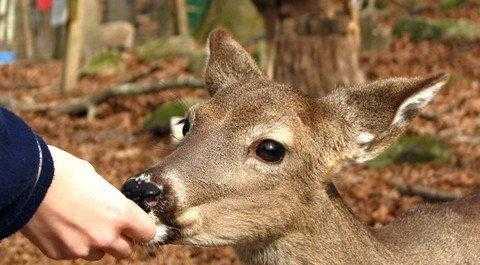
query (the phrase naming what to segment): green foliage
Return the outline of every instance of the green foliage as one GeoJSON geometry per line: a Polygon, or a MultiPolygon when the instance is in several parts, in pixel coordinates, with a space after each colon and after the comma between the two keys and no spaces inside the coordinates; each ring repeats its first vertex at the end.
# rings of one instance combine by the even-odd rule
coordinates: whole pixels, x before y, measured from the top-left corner
{"type": "Polygon", "coordinates": [[[382,10],[385,9],[388,5],[389,1],[387,0],[377,0],[375,3],[375,7],[378,9],[382,10]]]}
{"type": "Polygon", "coordinates": [[[182,102],[166,102],[157,107],[156,109],[145,118],[144,125],[145,129],[162,133],[167,132],[169,128],[170,118],[174,116],[183,116],[187,108],[182,102]]]}
{"type": "Polygon", "coordinates": [[[212,0],[187,0],[186,2],[188,6],[187,11],[188,9],[188,15],[189,27],[192,32],[194,32],[198,29],[201,24],[201,22],[205,17],[207,14],[212,2],[212,0]]]}
{"type": "Polygon", "coordinates": [[[441,0],[440,4],[440,8],[445,11],[455,8],[456,8],[467,2],[467,0],[441,0]]]}
{"type": "Polygon", "coordinates": [[[136,53],[139,59],[143,60],[148,62],[161,59],[172,59],[178,56],[189,56],[193,51],[198,49],[194,41],[190,38],[183,36],[176,36],[174,37],[166,38],[150,40],[136,48],[136,53]]]}
{"type": "Polygon", "coordinates": [[[183,36],[176,36],[164,39],[156,39],[145,42],[144,44],[136,48],[136,53],[139,59],[148,62],[159,60],[169,60],[180,57],[185,58],[189,60],[188,70],[194,73],[199,73],[203,67],[203,64],[205,56],[204,50],[200,48],[192,38],[183,36]]]}
{"type": "Polygon", "coordinates": [[[201,74],[203,69],[204,69],[206,59],[206,55],[204,51],[202,49],[201,51],[193,53],[191,55],[189,58],[189,64],[187,65],[187,69],[188,71],[197,75],[199,75],[201,74]]]}
{"type": "Polygon", "coordinates": [[[174,116],[184,116],[186,111],[193,105],[199,102],[199,99],[191,98],[187,98],[180,101],[165,102],[165,103],[159,105],[154,111],[147,115],[144,121],[144,128],[159,134],[163,134],[169,132],[170,122],[170,118],[174,116]]]}
{"type": "MultiPolygon", "coordinates": [[[[381,10],[385,9],[388,5],[389,1],[387,0],[376,0],[373,7],[376,9],[380,9],[381,10]]],[[[370,0],[364,0],[366,1],[362,1],[362,5],[361,8],[364,9],[370,6],[371,4],[370,0]]]]}
{"type": "Polygon", "coordinates": [[[480,25],[468,20],[464,19],[455,20],[447,19],[443,19],[445,20],[440,20],[433,22],[437,25],[442,29],[443,33],[443,38],[451,40],[461,40],[474,41],[480,39],[480,25]]]}
{"type": "Polygon", "coordinates": [[[116,73],[124,69],[124,65],[121,58],[121,53],[117,50],[105,50],[93,56],[82,70],[82,74],[87,75],[107,75],[116,73]]]}
{"type": "Polygon", "coordinates": [[[406,7],[409,13],[417,13],[417,12],[425,9],[428,5],[425,0],[405,0],[402,4],[406,7]]]}
{"type": "Polygon", "coordinates": [[[440,39],[454,41],[474,41],[480,39],[480,25],[477,24],[469,20],[463,19],[454,20],[452,19],[444,19],[432,20],[421,18],[403,18],[398,21],[394,27],[393,32],[394,36],[399,37],[403,36],[405,34],[409,34],[412,40],[416,41],[427,40],[431,39],[436,40],[440,39]]]}
{"type": "Polygon", "coordinates": [[[410,38],[415,41],[425,40],[430,39],[440,39],[442,35],[442,29],[438,26],[431,23],[424,19],[420,18],[403,18],[398,21],[395,25],[393,31],[394,36],[399,37],[403,36],[406,33],[410,34],[410,38]]]}
{"type": "Polygon", "coordinates": [[[410,135],[401,137],[398,142],[378,156],[377,158],[368,162],[368,165],[372,167],[384,167],[393,164],[409,163],[412,164],[432,162],[439,163],[443,163],[447,162],[451,159],[452,155],[447,145],[438,139],[431,136],[410,135]]]}
{"type": "Polygon", "coordinates": [[[230,31],[235,37],[238,40],[243,44],[245,44],[254,39],[264,34],[263,20],[256,8],[250,0],[238,0],[234,1],[230,0],[214,0],[211,5],[207,15],[198,30],[194,32],[195,38],[202,42],[205,42],[210,32],[216,28],[222,27],[230,31]]]}

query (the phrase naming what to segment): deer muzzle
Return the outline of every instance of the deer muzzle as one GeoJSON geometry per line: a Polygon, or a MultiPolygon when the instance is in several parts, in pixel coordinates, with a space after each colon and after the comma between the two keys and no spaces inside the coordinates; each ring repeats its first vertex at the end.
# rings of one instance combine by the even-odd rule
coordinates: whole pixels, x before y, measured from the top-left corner
{"type": "Polygon", "coordinates": [[[158,185],[146,179],[139,177],[131,178],[125,182],[121,190],[124,195],[129,199],[133,201],[145,211],[148,213],[158,204],[158,202],[164,198],[164,188],[162,185],[158,185]]]}
{"type": "Polygon", "coordinates": [[[132,177],[125,182],[121,189],[121,191],[126,197],[134,202],[146,212],[151,214],[157,224],[158,229],[155,241],[155,244],[163,244],[173,242],[178,236],[178,228],[174,221],[175,205],[174,201],[171,196],[170,187],[167,183],[158,183],[151,180],[151,175],[146,172],[133,177],[132,177]]]}

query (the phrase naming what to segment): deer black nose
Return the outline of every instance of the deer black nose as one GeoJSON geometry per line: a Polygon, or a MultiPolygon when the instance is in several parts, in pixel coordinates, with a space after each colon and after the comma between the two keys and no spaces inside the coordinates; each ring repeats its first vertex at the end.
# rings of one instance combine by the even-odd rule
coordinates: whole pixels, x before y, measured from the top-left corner
{"type": "Polygon", "coordinates": [[[151,211],[153,207],[155,207],[159,200],[163,197],[164,193],[163,187],[147,180],[140,178],[131,178],[126,181],[120,191],[128,198],[133,201],[138,205],[145,211],[147,212],[151,211]]]}

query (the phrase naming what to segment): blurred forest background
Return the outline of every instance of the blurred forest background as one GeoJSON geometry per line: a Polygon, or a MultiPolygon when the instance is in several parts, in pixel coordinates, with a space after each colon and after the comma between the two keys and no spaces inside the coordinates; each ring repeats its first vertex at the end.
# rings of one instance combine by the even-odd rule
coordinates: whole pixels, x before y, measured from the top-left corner
{"type": "MultiPolygon", "coordinates": [[[[20,0],[0,0],[0,105],[9,108],[22,117],[49,142],[90,161],[102,175],[118,187],[130,176],[165,156],[174,148],[175,142],[169,136],[169,121],[172,116],[181,116],[187,106],[209,98],[202,81],[205,40],[212,29],[221,26],[232,32],[254,57],[268,76],[321,95],[338,85],[394,76],[416,76],[441,71],[450,72],[451,78],[445,90],[414,122],[405,137],[378,158],[365,165],[355,165],[340,171],[337,185],[348,204],[361,219],[372,226],[380,226],[391,221],[402,212],[424,202],[433,203],[455,199],[473,191],[480,183],[480,0],[366,0],[362,1],[338,0],[20,0]]],[[[181,246],[166,246],[153,253],[139,248],[131,261],[117,262],[108,256],[96,264],[240,264],[230,248],[199,249],[181,246]]],[[[19,234],[0,243],[0,264],[87,264],[83,261],[57,262],[49,260],[19,234]]]]}

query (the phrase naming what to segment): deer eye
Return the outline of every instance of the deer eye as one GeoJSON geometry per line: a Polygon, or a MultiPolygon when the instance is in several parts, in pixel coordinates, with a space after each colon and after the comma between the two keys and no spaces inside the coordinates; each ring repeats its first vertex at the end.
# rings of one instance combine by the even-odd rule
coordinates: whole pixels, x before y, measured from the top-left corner
{"type": "Polygon", "coordinates": [[[188,118],[185,118],[181,120],[177,124],[182,126],[182,135],[184,136],[189,132],[190,128],[190,122],[188,118]]]}
{"type": "Polygon", "coordinates": [[[188,118],[178,117],[171,117],[170,122],[170,132],[172,137],[175,141],[180,142],[191,129],[191,123],[189,119],[188,118]]]}
{"type": "Polygon", "coordinates": [[[260,141],[256,147],[256,148],[255,152],[257,157],[258,157],[264,161],[270,163],[277,163],[281,162],[285,155],[286,150],[284,146],[280,143],[276,141],[270,139],[266,139],[261,141],[260,141]]]}

